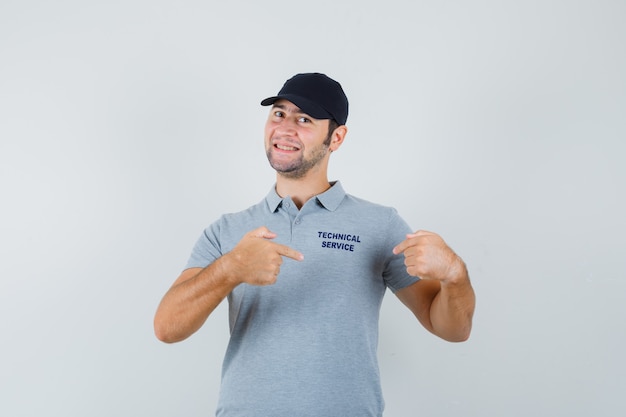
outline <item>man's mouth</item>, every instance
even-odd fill
[[[276,144],[274,145],[277,149],[285,151],[295,151],[299,150],[299,148],[291,146],[285,145]]]

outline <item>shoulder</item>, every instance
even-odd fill
[[[268,206],[266,200],[263,200],[243,210],[238,211],[234,212],[225,213],[220,216],[219,221],[224,222],[240,221],[248,218],[252,218],[266,215],[269,213]]]
[[[338,221],[358,224],[362,227],[365,226],[374,233],[379,236],[387,236],[394,241],[400,238],[404,238],[406,234],[411,232],[410,227],[394,207],[388,206],[370,201],[347,193],[336,211],[338,215]]]
[[[225,213],[215,220],[205,229],[207,233],[210,233],[216,235],[221,235],[225,232],[232,234],[238,235],[246,232],[250,229],[250,225],[256,225],[266,217],[269,213],[266,201],[264,200],[241,211]]]
[[[398,211],[393,207],[384,205],[367,200],[347,193],[340,207],[341,208],[361,213],[363,215],[370,215],[375,216],[379,219],[384,218],[388,218],[399,217]]]

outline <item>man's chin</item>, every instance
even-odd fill
[[[298,166],[291,165],[281,164],[268,158],[271,166],[279,175],[290,178],[298,178],[304,175],[306,173],[300,171]]]
[[[306,174],[307,173],[299,170],[281,170],[274,168],[277,174],[285,178],[292,179],[298,179],[303,178]]]

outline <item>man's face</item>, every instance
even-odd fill
[[[302,178],[313,168],[319,165],[327,156],[329,152],[330,137],[328,133],[329,120],[315,119],[302,112],[297,106],[286,100],[278,100],[273,106],[266,123],[265,130],[265,139],[266,153],[271,166],[279,173],[286,177],[293,178]]]

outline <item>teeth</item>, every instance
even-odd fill
[[[277,143],[276,147],[281,150],[290,151],[296,151],[298,148],[288,146],[278,145]]]

